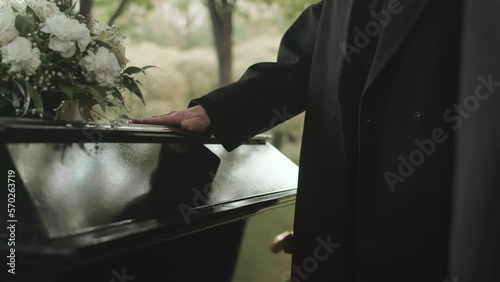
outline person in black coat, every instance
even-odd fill
[[[304,111],[306,115],[300,161],[300,171],[296,203],[291,281],[332,282],[398,281],[417,282],[433,282],[454,281],[448,275],[454,158],[456,124],[469,108],[457,104],[462,20],[462,1],[442,0],[323,0],[305,10],[285,34],[275,63],[261,63],[251,66],[239,81],[216,90],[191,102],[188,109],[159,116],[134,119],[130,122],[181,126],[185,130],[213,133],[228,151],[233,150],[250,137],[267,130]],[[490,78],[484,77],[479,83],[490,84]]]

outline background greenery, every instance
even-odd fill
[[[119,27],[126,36],[127,56],[133,65],[156,65],[159,69],[150,70],[146,76],[141,76],[146,104],[145,108],[137,98],[127,101],[130,108],[129,116],[138,116],[158,114],[185,108],[190,100],[207,93],[217,87],[238,79],[249,66],[258,62],[275,62],[280,40],[285,31],[304,8],[311,4],[312,0],[122,0],[118,1],[100,0],[81,0],[81,13],[91,13],[94,18],[106,23],[112,23]],[[286,230],[291,230],[293,225],[293,206],[267,212],[265,215],[256,216],[249,221],[235,275],[234,281],[241,282],[285,281],[287,272],[290,266],[290,256],[285,254],[273,255],[269,250],[269,245],[274,236]],[[303,120],[302,115],[272,130],[272,143],[293,161],[298,163]]]

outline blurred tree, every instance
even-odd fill
[[[232,82],[233,54],[233,42],[232,38],[233,34],[233,15],[235,11],[237,0],[207,0],[206,4],[209,10],[212,22],[214,40],[219,64],[219,83],[221,87]],[[283,8],[287,18],[295,18],[307,6],[313,2],[312,0],[251,0],[249,1],[271,5],[278,5]]]
[[[92,10],[93,0],[80,0],[80,8],[79,13],[85,16],[90,15]]]
[[[226,85],[233,81],[233,17],[236,11],[237,4],[237,0],[203,0],[209,12],[212,25],[212,30],[215,48],[218,60],[219,72],[219,86]],[[254,3],[263,4],[269,6],[278,5],[284,14],[286,18],[290,20],[296,18],[299,13],[306,7],[312,3],[318,1],[310,0],[246,0]],[[120,0],[117,6],[115,6],[108,22],[109,25],[113,25],[119,17],[123,15],[132,2],[139,7],[148,10],[153,8],[155,3],[161,3],[161,0]],[[83,14],[90,14],[93,3],[102,6],[116,5],[114,0],[112,5],[110,0],[80,0],[80,12]],[[189,25],[189,16],[187,16],[190,6],[195,1],[191,0],[173,0],[178,9],[186,15],[186,25]]]
[[[219,64],[219,83],[221,87],[232,82],[233,54],[233,42],[232,38],[233,34],[233,15],[235,11],[237,0],[206,0],[206,4],[209,10],[212,23],[214,40]],[[309,5],[315,1],[309,0],[251,0],[249,1],[271,5],[279,5],[284,11],[288,18],[294,18]]]
[[[133,0],[135,1],[127,0],[121,0],[115,10],[108,22],[108,26],[112,26],[115,22],[127,9],[130,5],[132,2],[139,7],[145,8],[147,10],[151,10],[154,6],[153,0]],[[93,1],[91,0],[86,0],[89,1]]]
[[[249,0],[252,2],[265,4],[269,6],[275,5],[279,6],[284,14],[287,21],[292,21],[297,18],[300,13],[306,8],[310,5],[320,0]]]
[[[214,40],[219,64],[219,85],[222,86],[226,85],[232,82],[233,52],[233,43],[232,39],[233,29],[233,15],[235,8],[236,0],[207,0],[207,4],[210,14],[212,23]]]
[[[135,4],[148,10],[151,10],[153,7],[153,0],[133,0],[135,1],[127,0],[120,0],[118,6],[115,7],[113,12],[108,22],[110,26],[114,24],[117,18],[119,18],[127,9],[132,2]],[[112,3],[112,4],[116,3],[115,1],[101,0],[80,0],[79,3],[80,6],[79,13],[83,15],[88,15],[92,14],[92,8],[94,4],[102,6],[107,6]],[[66,1],[72,1],[70,0],[63,0]]]

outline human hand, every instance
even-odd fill
[[[181,111],[176,111],[161,115],[147,117],[135,118],[130,119],[129,122],[133,124],[149,124],[171,126],[175,126],[187,131],[198,132],[204,132],[209,129],[210,123],[210,119],[205,110],[202,106],[198,105]]]

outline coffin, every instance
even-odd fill
[[[157,126],[86,124],[0,118],[0,171],[4,176],[1,203],[0,221],[8,227],[0,229],[0,255],[7,259],[7,269],[1,275],[7,281],[231,281],[247,219],[272,209],[294,203],[298,173],[298,167],[270,144],[267,136],[258,136],[232,152],[227,152],[214,138],[191,134],[172,128]]]

